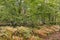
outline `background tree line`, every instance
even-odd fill
[[[50,24],[53,25],[60,24],[60,1],[58,0],[0,0],[0,24],[5,23],[3,24],[12,25],[21,25],[34,26],[45,25],[43,24],[50,25]]]

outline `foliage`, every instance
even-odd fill
[[[11,23],[12,25],[16,25],[14,24],[18,25],[22,25],[33,26],[39,25],[42,24],[40,25],[45,24],[58,24],[59,21],[60,23],[60,18],[59,20],[60,16],[60,4],[59,6],[60,1],[58,0],[0,0],[0,22]]]

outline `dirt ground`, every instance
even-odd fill
[[[46,38],[44,39],[47,40],[60,40],[60,32],[57,32],[53,34]]]

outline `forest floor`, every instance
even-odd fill
[[[56,25],[55,25],[48,27],[44,27],[39,30],[38,30],[37,34],[38,34],[45,40],[60,40],[60,26]],[[41,31],[40,32],[40,30],[41,30]]]
[[[8,26],[1,26],[0,29],[0,40],[60,40],[60,26],[58,25],[54,25],[49,27],[47,26],[42,26],[44,27],[40,26],[40,28],[32,28],[23,26],[19,27],[19,26],[15,28]]]
[[[53,34],[46,38],[44,39],[47,40],[60,40],[60,32],[57,32]]]

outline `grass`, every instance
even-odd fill
[[[37,29],[35,28],[23,27],[24,26],[14,28],[9,26],[4,26],[6,27],[1,26],[0,29],[0,40],[43,40],[43,39],[33,33],[32,30]]]

